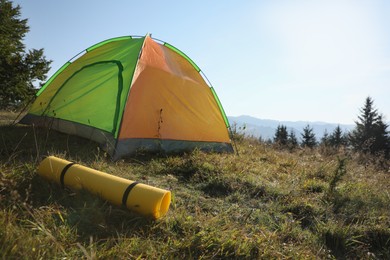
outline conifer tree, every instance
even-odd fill
[[[297,147],[298,145],[298,141],[294,131],[291,129],[289,134],[288,137],[288,145],[290,149],[293,149]]]
[[[312,128],[308,125],[303,129],[303,133],[301,133],[302,139],[301,146],[304,147],[312,148],[316,146],[317,143],[315,135]]]
[[[14,107],[26,100],[30,99],[37,92],[32,82],[37,81],[41,81],[46,79],[46,74],[49,70],[51,61],[47,61],[43,54],[43,49],[38,50],[34,49],[26,51],[22,41],[25,35],[29,30],[27,23],[27,19],[21,19],[20,16],[21,15],[20,6],[14,7],[11,1],[5,0],[0,0],[0,109]]]
[[[384,116],[380,115],[379,114],[378,118],[374,131],[375,140],[373,144],[372,149],[374,152],[383,152],[386,157],[390,157],[390,132],[387,130],[389,126],[384,122],[382,118]]]
[[[330,142],[330,137],[327,131],[327,129],[325,129],[323,136],[321,139],[321,145],[326,146],[324,147],[328,147],[330,145],[329,140]]]
[[[388,126],[383,120],[383,116],[379,114],[373,103],[375,103],[371,97],[367,97],[365,101],[364,107],[360,111],[361,113],[358,117],[358,121],[355,122],[356,126],[349,136],[349,140],[355,151],[366,153],[375,154],[382,152],[388,157],[390,148],[390,140],[389,131],[387,130]]]
[[[287,127],[283,125],[278,125],[277,130],[276,128],[274,139],[274,143],[279,145],[281,146],[285,146],[287,145],[288,137]]]
[[[338,125],[334,130],[330,136],[329,137],[329,144],[333,147],[338,148],[341,146],[342,146],[346,145],[347,141],[346,139],[346,135],[344,135],[341,129],[340,125]]]

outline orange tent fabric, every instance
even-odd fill
[[[228,131],[228,123],[221,105],[212,87],[208,85],[200,73],[200,69],[183,53],[169,44],[158,42],[148,36],[142,38],[124,37],[111,39],[88,48],[85,53],[74,61],[66,63],[41,90],[28,115],[22,119],[22,123],[46,124],[49,119],[52,127],[60,131],[89,138],[98,142],[116,159],[135,153],[139,150],[177,152],[196,149],[233,152]]]
[[[229,142],[227,131],[219,108],[209,87],[200,75],[186,59],[166,47],[154,42],[150,37],[145,40],[143,51],[136,70],[124,115],[122,127],[120,132],[119,139],[134,138],[159,138],[177,140],[210,141],[217,142]]]

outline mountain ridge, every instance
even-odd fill
[[[319,121],[283,121],[268,119],[262,119],[247,115],[241,115],[239,116],[228,116],[229,123],[233,126],[235,126],[237,131],[241,132],[248,136],[252,136],[257,138],[261,138],[265,140],[273,139],[276,130],[279,125],[283,125],[287,127],[288,132],[293,131],[299,140],[301,137],[301,133],[303,132],[303,128],[308,125],[312,128],[318,142],[324,135],[325,131],[330,135],[336,127],[340,126],[343,132],[349,132],[356,126],[352,124],[345,124],[331,123]]]

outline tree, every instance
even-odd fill
[[[303,129],[303,133],[301,133],[302,139],[301,146],[304,147],[312,148],[316,146],[317,143],[315,135],[312,128],[308,125]]]
[[[38,50],[34,49],[26,51],[22,41],[25,35],[29,30],[27,23],[27,19],[20,19],[21,14],[19,4],[15,8],[10,0],[0,0],[0,109],[16,107],[18,105],[30,99],[37,91],[33,83],[42,81],[46,79],[46,74],[49,70],[51,61],[48,61],[43,54],[43,49]]]
[[[281,146],[285,146],[287,145],[288,137],[287,127],[283,125],[278,125],[277,130],[276,128],[274,139],[274,143],[275,143]]]
[[[371,97],[367,97],[365,101],[364,107],[360,111],[361,113],[358,117],[359,121],[355,121],[356,126],[349,136],[349,140],[351,144],[355,151],[372,154],[376,154],[382,152],[388,157],[390,148],[390,138],[388,129],[388,125],[383,122],[383,116],[378,113],[377,109],[375,109],[373,100]]]
[[[330,136],[329,139],[329,144],[333,147],[338,148],[347,144],[347,142],[346,135],[344,135],[339,125],[334,129],[334,130]]]
[[[330,137],[327,131],[327,129],[325,129],[323,136],[321,139],[321,143],[320,141],[321,145],[322,145],[326,147],[328,147],[330,143],[329,140],[330,142]]]
[[[380,115],[379,114],[378,118],[374,131],[375,140],[372,146],[372,150],[375,152],[383,152],[385,156],[385,157],[389,157],[390,153],[390,132],[387,130],[388,126],[383,120],[382,117],[384,116]]]
[[[291,149],[293,149],[297,147],[298,145],[298,141],[296,137],[295,132],[291,129],[289,134],[288,137],[288,147]]]

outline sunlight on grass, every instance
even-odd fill
[[[209,154],[198,151],[181,155],[157,155],[139,156],[114,162],[93,142],[79,138],[18,125],[13,127],[1,126],[0,195],[0,258],[84,258],[88,259],[105,258],[169,258],[176,259],[223,258],[242,259],[271,258],[311,259],[328,258],[390,258],[390,218],[389,173],[372,165],[361,165],[353,155],[307,150],[286,151],[277,149],[253,139],[244,138],[237,143],[240,155],[228,154]],[[37,164],[47,155],[54,155],[108,173],[172,191],[172,202],[167,216],[157,221],[146,219],[125,209],[113,206],[105,201],[86,192],[75,192],[40,178],[36,173]]]

